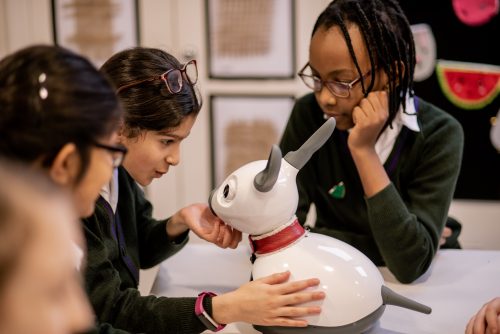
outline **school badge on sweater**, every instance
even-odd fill
[[[345,197],[346,189],[343,181],[340,181],[340,182],[332,187],[328,192],[329,195],[333,198],[337,199],[341,199]]]

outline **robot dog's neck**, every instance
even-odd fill
[[[287,224],[281,226],[270,232],[257,236],[250,235],[249,237],[253,252],[257,256],[265,255],[279,251],[295,243],[305,235],[305,230],[300,224],[295,214]]]

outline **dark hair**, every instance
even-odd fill
[[[400,103],[406,113],[406,105],[405,100],[400,98],[408,94],[413,97],[413,77],[415,65],[415,47],[413,37],[409,23],[402,9],[395,0],[333,0],[319,16],[313,29],[313,34],[321,27],[328,29],[334,26],[339,26],[342,31],[354,63],[360,76],[363,76],[355,55],[347,27],[350,23],[358,25],[368,50],[372,71],[376,68],[382,68],[389,77],[389,116],[387,124],[391,123],[397,113]],[[369,86],[365,87],[364,80],[360,80],[365,97],[373,87],[374,82],[373,76]]]
[[[4,58],[0,63],[0,155],[28,163],[41,159],[43,168],[50,166],[61,148],[68,143],[75,143],[82,160],[82,165],[77,182],[83,177],[88,167],[90,156],[90,146],[100,138],[110,134],[118,127],[121,114],[119,103],[110,84],[87,59],[61,47],[40,45],[22,49]]]
[[[196,95],[196,87],[191,86],[184,78],[182,90],[174,95],[169,93],[164,82],[159,78],[158,80],[149,81],[127,88],[119,93],[119,97],[124,109],[124,122],[126,133],[129,137],[134,137],[142,130],[160,131],[166,129],[177,127],[187,115],[197,115],[201,107],[201,101]],[[134,81],[159,76],[172,68],[181,69],[182,65],[176,58],[164,51],[152,48],[137,47],[122,51],[114,55],[102,66],[101,70],[109,79],[117,89]]]

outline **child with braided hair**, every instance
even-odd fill
[[[403,283],[413,282],[427,270],[438,248],[454,191],[461,163],[463,143],[463,132],[458,122],[444,111],[413,95],[413,77],[415,65],[415,47],[409,23],[397,2],[393,0],[334,0],[319,16],[314,26],[309,51],[309,61],[298,73],[306,85],[314,91],[296,102],[280,144],[283,152],[295,150],[330,116],[336,119],[337,129],[327,142],[298,174],[299,204],[297,215],[303,224],[311,204],[316,206],[316,221],[312,231],[329,235],[355,246],[378,265],[384,265]]]

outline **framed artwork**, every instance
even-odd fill
[[[98,68],[110,57],[115,53],[122,50],[139,44],[138,5],[137,0],[52,0],[53,28],[53,35],[55,44],[65,47],[85,56],[91,60]]]
[[[295,9],[293,0],[205,0],[207,30],[208,60],[208,70],[210,78],[219,79],[288,79],[293,78],[295,73],[294,20]]]
[[[211,95],[210,100],[210,117],[212,160],[212,188],[216,187],[232,172],[243,165],[251,161],[267,159],[273,144],[278,144],[286,125],[295,101],[294,96],[282,95]]]

